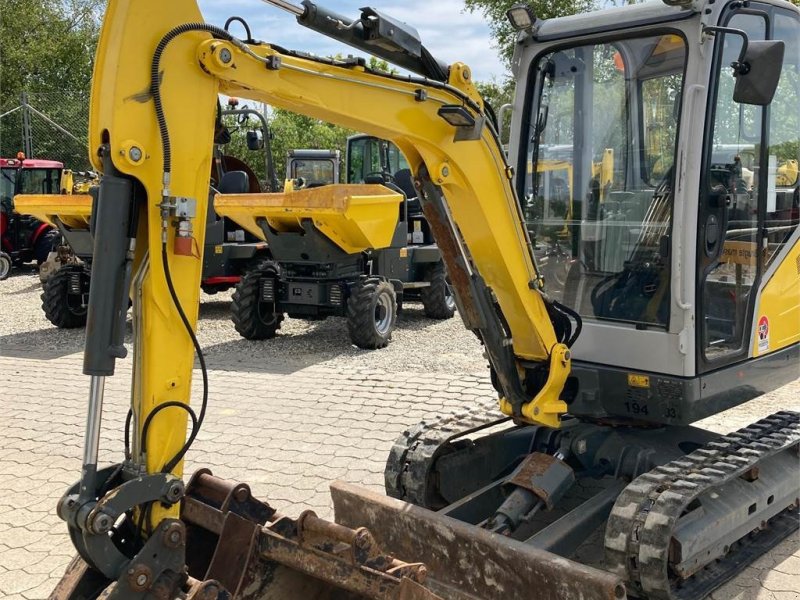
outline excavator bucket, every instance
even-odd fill
[[[69,600],[98,597],[145,597],[147,593],[166,600],[180,597],[195,600],[435,600],[484,600],[507,598],[618,600],[625,598],[625,589],[620,578],[415,506],[338,481],[331,486],[336,522],[328,522],[308,510],[295,519],[280,515],[269,504],[252,498],[248,485],[220,479],[201,469],[192,477],[183,500],[180,520],[164,520],[115,582],[105,581],[79,557],[73,561],[50,599]]]
[[[91,214],[92,204],[92,197],[87,194],[43,194],[41,195],[17,195],[14,199],[15,210],[22,214],[32,215],[39,220],[55,226],[57,220],[71,228],[87,228]]]
[[[351,254],[370,249],[378,249],[390,246],[399,218],[399,205],[402,200],[402,195],[378,184],[337,184],[280,193],[256,194],[217,194],[214,201],[215,211],[221,216],[230,218],[255,235],[264,239],[264,233],[259,223],[265,220],[272,229],[279,231],[302,231],[302,221],[311,220],[320,231],[347,253]]]

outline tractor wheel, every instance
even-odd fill
[[[0,251],[0,280],[4,280],[8,278],[11,272],[12,268],[12,260],[10,256],[6,253]]]
[[[43,283],[43,291],[41,295],[42,307],[46,317],[56,327],[64,329],[84,327],[86,323],[88,307],[82,305],[82,299],[81,295],[70,294],[70,278],[76,274],[80,277],[88,279],[91,273],[83,267],[73,268],[61,268]]]
[[[232,297],[231,310],[231,317],[237,332],[243,337],[250,340],[269,339],[275,337],[284,317],[283,313],[275,312],[275,303],[265,303],[259,301],[261,294],[261,280],[267,277],[278,278],[279,268],[274,262],[264,261],[258,267],[243,274]]]
[[[61,238],[60,233],[54,229],[50,229],[45,231],[39,236],[34,244],[33,251],[33,255],[38,266],[45,262],[53,249],[59,245]]]
[[[426,278],[431,285],[420,289],[420,295],[426,317],[436,319],[449,319],[454,315],[456,304],[449,284],[447,281],[446,271],[443,262],[438,262],[431,266],[428,271]]]
[[[376,349],[385,347],[388,343],[397,317],[397,304],[395,291],[391,284],[378,278],[368,278],[356,284],[351,290],[347,303],[347,326],[351,340],[356,346],[366,349]]]

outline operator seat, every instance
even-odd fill
[[[214,209],[214,197],[216,193],[229,194],[241,194],[249,192],[249,178],[247,173],[243,171],[228,171],[223,174],[218,185],[216,190],[212,187],[210,191],[207,216],[207,231],[206,236],[209,243],[221,243],[227,240],[227,235],[228,231],[233,231],[241,228],[233,222],[228,219],[219,217]]]
[[[407,199],[407,210],[409,216],[414,216],[421,215],[422,211],[416,188],[415,188],[412,175],[410,169],[405,168],[398,171],[394,174],[394,179],[397,186],[402,189]]]
[[[242,171],[229,171],[224,173],[219,184],[219,192],[223,194],[239,194],[248,193],[249,189],[249,178],[246,172]]]

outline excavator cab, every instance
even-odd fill
[[[763,301],[785,285],[768,267],[773,257],[792,250],[798,220],[790,215],[796,184],[784,185],[777,172],[791,169],[797,153],[795,120],[798,79],[798,19],[793,9],[765,4],[752,14],[732,4],[719,14],[718,27],[703,26],[708,46],[714,46],[708,89],[689,69],[696,61],[690,39],[698,27],[683,10],[663,29],[653,28],[591,36],[583,33],[580,20],[563,27],[556,21],[545,21],[517,56],[517,79],[524,88],[516,97],[511,158],[518,166],[517,191],[527,204],[529,230],[544,262],[545,290],[581,314],[584,330],[573,350],[578,392],[570,407],[571,413],[640,418],[656,422],[688,423],[733,405],[795,377],[793,368],[775,373],[767,364],[792,364],[797,357],[796,336],[758,339],[752,315],[784,331],[789,321]],[[735,100],[735,83],[743,78],[732,67],[748,46],[771,43],[785,47],[782,70],[770,108]],[[631,388],[628,373],[648,374],[650,388]],[[738,394],[710,382],[732,379],[740,369]],[[769,384],[761,377],[768,372],[779,380]],[[606,157],[608,178],[598,167]],[[706,135],[696,135],[706,120]],[[609,358],[608,347],[620,349]]]

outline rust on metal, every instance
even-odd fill
[[[235,597],[243,597],[243,591],[253,585],[257,576],[251,564],[257,560],[257,542],[260,529],[260,525],[233,513],[227,513],[225,520],[214,555],[205,575],[205,579],[217,580]]]
[[[78,596],[79,592],[86,589],[86,580],[91,577],[91,572],[87,564],[81,557],[76,555],[67,566],[64,574],[49,597],[49,600],[67,600]],[[99,592],[105,586],[98,584],[94,591]]]
[[[474,329],[481,327],[482,321],[479,311],[475,305],[470,292],[471,287],[470,274],[464,261],[460,245],[454,234],[447,217],[440,208],[441,203],[437,199],[428,197],[429,191],[425,183],[433,184],[427,174],[419,174],[426,179],[419,179],[415,182],[415,186],[419,191],[420,204],[436,241],[445,264],[452,287],[456,292],[459,303],[459,313],[467,328]],[[441,191],[437,189],[434,193],[441,195]]]
[[[746,481],[751,482],[756,481],[759,477],[759,468],[757,465],[752,467],[740,475],[740,478]]]
[[[549,497],[549,491],[532,483],[535,479],[546,474],[556,461],[561,462],[560,460],[551,455],[538,452],[534,452],[525,458],[518,468],[514,476],[507,482],[530,491],[543,500],[547,504]]]
[[[247,516],[260,511],[251,509],[244,515],[233,512],[237,505],[270,506],[251,498],[248,487],[220,480],[205,470],[191,479],[182,508],[182,519],[187,525],[190,539],[199,542],[189,546],[190,575],[206,586],[207,580],[214,580],[234,598],[244,600],[258,598],[262,600],[328,598],[332,591],[342,594],[353,593],[358,597],[380,600],[438,600],[437,596],[422,586],[427,574],[426,566],[420,562],[406,563],[383,551],[365,527],[351,528],[319,518],[311,511],[306,511],[297,519],[277,517],[272,510],[273,520],[262,523]],[[195,553],[211,555],[200,561],[190,559]],[[200,591],[194,591],[193,600],[204,600]],[[211,553],[202,544],[213,545]]]
[[[263,518],[265,504],[250,497],[249,488],[215,478],[208,471],[193,479],[183,504],[181,527],[185,526],[188,572],[162,571],[155,580],[139,581],[139,572],[122,576],[136,575],[133,583],[146,588],[158,600],[173,600],[175,590],[182,586],[186,600],[215,600],[226,596],[240,600],[493,600],[497,598],[525,598],[534,593],[538,599],[621,600],[626,595],[620,578],[433,512],[338,482],[331,487],[337,519],[334,524],[308,512],[299,519],[284,517]],[[51,598],[58,600],[92,596],[113,590],[115,584],[105,581],[83,597],[92,573],[80,559],[75,559]],[[183,542],[170,536],[180,528],[164,528],[163,544]],[[249,503],[249,517],[234,511]]]
[[[348,527],[366,526],[378,543],[401,556],[413,557],[427,566],[426,588],[449,600],[465,600],[531,597],[533,591],[539,600],[560,600],[564,598],[579,598],[583,600],[622,600],[625,596],[624,583],[616,575],[586,566],[506,537],[493,534],[477,527],[422,508],[341,482],[334,482],[331,489],[337,522]]]

